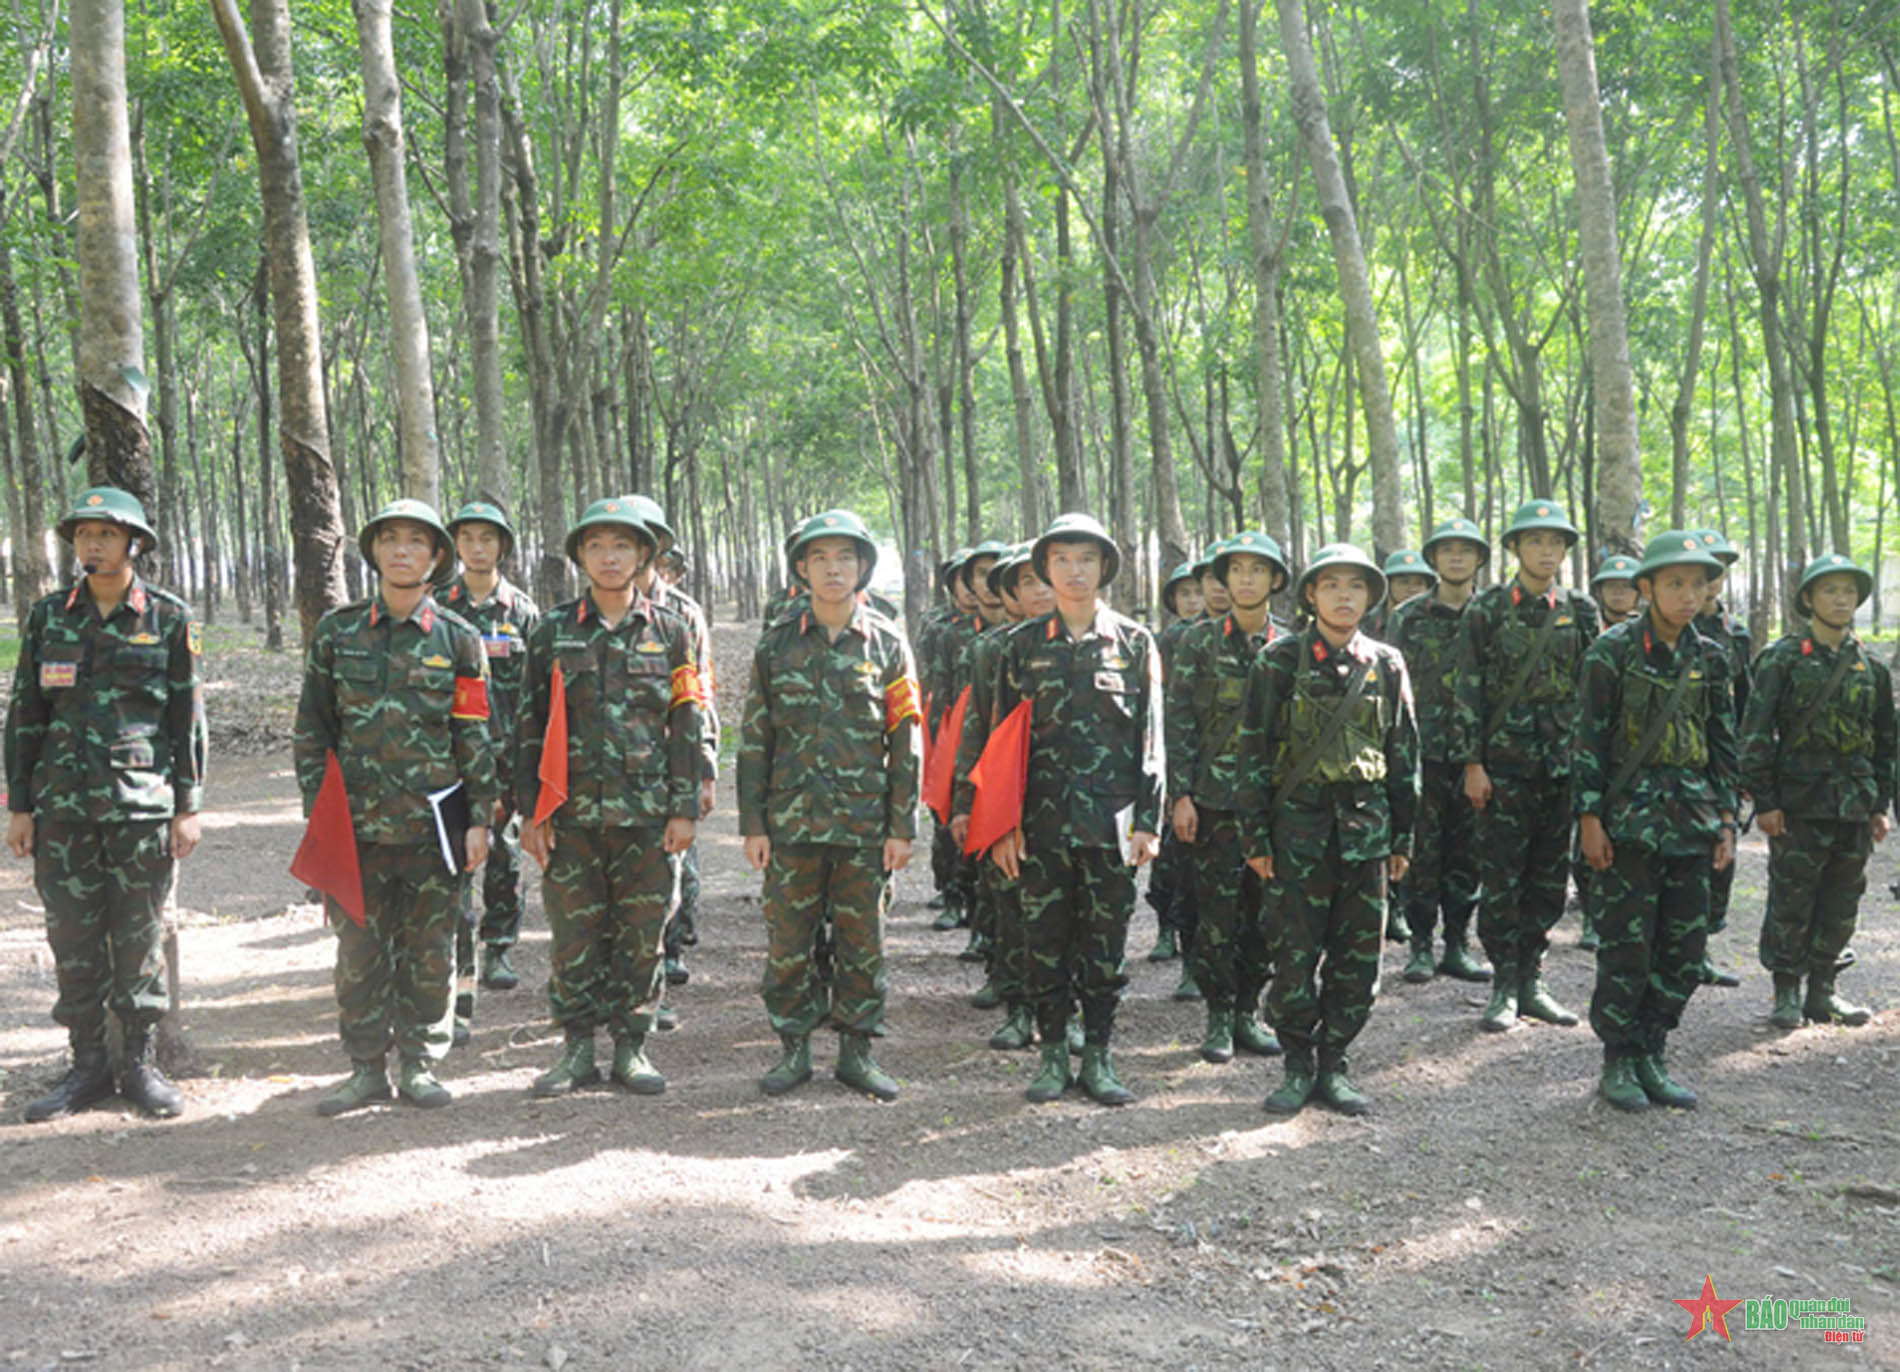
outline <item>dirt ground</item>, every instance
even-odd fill
[[[956,959],[962,936],[930,932],[925,871],[904,874],[889,927],[890,1031],[879,1055],[906,1087],[894,1106],[870,1103],[831,1081],[828,1039],[813,1084],[772,1102],[754,1084],[776,1051],[756,993],[765,950],[754,878],[743,867],[728,790],[702,838],[705,897],[690,984],[671,995],[686,1022],[652,1049],[672,1085],[657,1099],[601,1090],[547,1103],[526,1094],[559,1047],[546,1022],[547,931],[531,879],[520,990],[481,1000],[473,1043],[445,1066],[455,1105],[430,1114],[399,1106],[324,1122],[312,1106],[346,1066],[335,1039],[331,936],[284,872],[301,828],[286,750],[221,763],[203,847],[182,871],[184,1029],[199,1065],[181,1120],[144,1122],[119,1103],[45,1126],[17,1124],[23,1104],[65,1067],[38,908],[23,864],[0,867],[0,1365],[186,1368],[691,1367],[1900,1367],[1900,1138],[1900,954],[1892,896],[1900,839],[1878,855],[1846,989],[1881,1012],[1870,1027],[1777,1033],[1766,1022],[1770,986],[1752,955],[1766,861],[1759,835],[1744,842],[1734,927],[1714,945],[1744,987],[1697,992],[1671,1057],[1703,1108],[1623,1118],[1594,1100],[1597,1046],[1586,1028],[1479,1033],[1482,987],[1399,982],[1397,949],[1354,1065],[1376,1111],[1352,1121],[1315,1107],[1287,1122],[1259,1110],[1278,1068],[1199,1062],[1200,1007],[1170,1000],[1179,968],[1143,961],[1155,928],[1144,905],[1130,934],[1132,985],[1118,1032],[1118,1061],[1141,1101],[1121,1111],[1022,1100],[1034,1058],[983,1046],[998,1016],[967,1007],[978,973]],[[1735,1307],[1728,1341],[1684,1335],[1706,1275],[1721,1298],[1841,1299],[1867,1324],[1863,1345],[1829,1345],[1818,1332],[1749,1330]],[[1558,997],[1582,1008],[1593,974],[1567,918],[1550,969]],[[721,635],[725,692],[742,676],[741,638]],[[254,673],[295,683],[282,658]]]

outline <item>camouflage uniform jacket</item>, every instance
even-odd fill
[[[101,823],[168,818],[200,810],[207,757],[207,734],[199,667],[199,633],[184,602],[135,578],[121,603],[102,620],[84,580],[33,605],[22,636],[5,733],[5,758],[9,810],[55,821]]]
[[[656,575],[653,579],[650,597],[651,603],[663,610],[670,610],[687,622],[692,657],[701,694],[700,709],[702,779],[717,779],[721,727],[717,711],[715,669],[709,623],[703,609],[695,599]]]
[[[487,599],[478,603],[471,596],[464,577],[458,576],[450,582],[441,597],[442,606],[467,621],[480,634],[489,665],[490,734],[496,753],[498,778],[505,792],[513,786],[515,727],[525,666],[526,642],[541,616],[530,595],[504,578],[498,578],[496,587]],[[510,798],[511,808],[519,808],[519,798]]]
[[[529,640],[525,687],[517,734],[516,788],[528,809],[539,792],[539,774],[550,707],[553,670],[558,662],[564,682],[568,736],[568,799],[555,816],[573,825],[600,828],[662,825],[671,818],[697,819],[702,760],[704,686],[696,670],[689,624],[679,613],[636,592],[633,603],[617,624],[609,626],[589,593],[560,605],[544,617]]]
[[[742,722],[737,771],[740,832],[747,836],[768,835],[775,844],[831,844],[870,848],[889,838],[914,839],[921,768],[919,735],[920,701],[912,657],[902,633],[889,620],[860,605],[834,641],[812,613],[777,623],[761,637],[754,652]]]
[[[326,750],[337,752],[358,840],[390,843],[433,842],[434,822],[427,796],[463,782],[472,816],[488,816],[500,792],[488,722],[487,665],[480,637],[472,626],[425,595],[406,618],[394,618],[378,597],[332,609],[318,623],[307,653],[295,727],[294,752],[298,782],[307,813],[324,779]]]
[[[1240,735],[1250,671],[1259,651],[1282,633],[1270,618],[1260,633],[1248,634],[1230,612],[1217,620],[1200,621],[1179,638],[1166,683],[1165,736],[1168,771],[1167,794],[1172,798],[1191,797],[1198,806],[1234,811],[1240,804]]]
[[[1132,805],[1132,831],[1158,835],[1165,766],[1158,650],[1146,627],[1102,605],[1081,638],[1072,637],[1059,610],[1026,621],[1008,633],[998,662],[994,714],[1000,720],[1026,699],[1032,702],[1027,788],[1023,808],[1024,825],[1048,833],[1059,832],[1075,847],[1118,848],[1117,813]]]
[[[1582,593],[1553,584],[1542,596],[1529,593],[1516,578],[1479,592],[1466,607],[1459,633],[1455,695],[1445,760],[1531,774],[1539,771],[1556,780],[1569,775],[1569,732],[1575,713],[1576,685],[1582,654],[1597,634],[1598,612],[1594,601]],[[1498,718],[1498,707],[1547,618],[1557,619],[1542,659],[1515,703]]]
[[[1636,842],[1666,857],[1706,852],[1717,839],[1721,813],[1733,814],[1736,806],[1737,754],[1728,657],[1721,643],[1703,636],[1691,625],[1684,628],[1673,650],[1652,631],[1648,612],[1609,629],[1594,642],[1583,659],[1576,718],[1572,790],[1574,814],[1598,816],[1612,842]],[[1685,654],[1692,656],[1689,699],[1619,797],[1608,798],[1605,793],[1655,717],[1666,708]]]
[[[1205,616],[1198,616],[1192,619],[1177,617],[1154,635],[1159,653],[1164,685],[1171,671],[1175,653],[1184,635],[1197,625],[1209,622]]]
[[[967,708],[954,771],[952,816],[969,814],[974,801],[974,788],[969,779],[970,773],[980,759],[990,733],[1001,720],[995,711],[997,667],[1006,637],[1020,622],[1001,622],[991,625],[969,643],[966,655],[965,677],[971,686],[971,699]]]
[[[970,683],[962,673],[967,664],[966,650],[972,640],[992,626],[979,612],[971,615],[954,614],[946,619],[934,638],[931,668],[921,683],[924,694],[928,699],[934,718],[926,722],[933,733],[953,707],[964,686]]]
[[[1242,830],[1249,856],[1272,856],[1278,847],[1296,846],[1310,861],[1317,861],[1335,833],[1343,862],[1365,862],[1410,853],[1418,803],[1418,744],[1411,690],[1404,659],[1397,649],[1357,632],[1343,649],[1332,649],[1315,627],[1264,646],[1250,669],[1240,738]],[[1286,795],[1282,783],[1296,761],[1321,736],[1348,691],[1350,678],[1360,663],[1371,663],[1366,687],[1352,717],[1302,780]]]
[[[1737,720],[1745,716],[1753,683],[1752,658],[1752,638],[1745,624],[1733,616],[1719,600],[1715,612],[1698,615],[1693,625],[1703,637],[1711,639],[1724,648],[1729,660],[1729,678],[1734,697],[1734,709]]]
[[[1459,630],[1471,600],[1457,609],[1446,604],[1431,591],[1404,601],[1390,616],[1387,641],[1403,653],[1414,691],[1421,756],[1426,762],[1445,763],[1450,760],[1451,723],[1457,694]]]
[[[1769,645],[1755,665],[1754,686],[1741,730],[1741,786],[1754,797],[1758,811],[1783,810],[1804,818],[1867,820],[1893,805],[1896,752],[1896,724],[1891,676],[1882,663],[1870,658],[1850,629],[1839,651],[1851,655],[1851,663],[1834,694],[1797,738],[1787,736],[1813,707],[1837,663],[1837,652],[1808,635],[1790,634]]]

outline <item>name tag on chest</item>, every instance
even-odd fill
[[[73,687],[77,684],[78,666],[77,662],[42,662],[40,669],[39,682],[41,689],[60,689]]]
[[[512,655],[513,647],[513,639],[503,635],[484,636],[482,640],[488,656],[491,660],[499,658],[507,658]]]

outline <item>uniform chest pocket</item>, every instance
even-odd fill
[[[600,675],[599,666],[592,652],[583,646],[567,647],[557,644],[554,653],[555,661],[562,674],[571,709],[583,704],[590,707],[598,703],[600,692]]]
[[[1216,702],[1224,712],[1238,709],[1244,701],[1246,692],[1246,675],[1224,673],[1218,681],[1216,691]]]
[[[383,675],[380,662],[376,657],[339,654],[333,661],[332,675],[339,704],[348,709],[364,710],[373,707],[382,695]]]
[[[429,703],[448,700],[454,688],[456,674],[452,665],[442,665],[425,662],[419,662],[411,665],[406,678],[407,685]]]
[[[640,710],[655,713],[664,712],[670,696],[671,662],[664,652],[641,651],[636,649],[628,654],[620,667],[624,688],[635,707]]]
[[[1123,671],[1103,669],[1095,671],[1092,676],[1093,693],[1103,714],[1114,720],[1133,720],[1138,702],[1138,686]]]
[[[79,685],[84,647],[77,643],[51,643],[43,646],[40,653],[39,686],[42,691],[51,694],[62,693]]]

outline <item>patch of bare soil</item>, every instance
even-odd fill
[[[1141,961],[1155,930],[1144,905],[1130,937],[1132,983],[1117,1058],[1141,1101],[1121,1111],[1022,1100],[1034,1058],[982,1046],[998,1016],[967,1007],[978,972],[955,958],[963,937],[929,932],[927,872],[904,874],[889,929],[890,1023],[880,1056],[906,1085],[894,1106],[869,1103],[831,1081],[828,1039],[814,1083],[777,1102],[755,1088],[776,1049],[757,996],[765,948],[754,878],[743,865],[727,793],[701,841],[706,890],[691,983],[671,994],[686,1023],[651,1053],[672,1084],[658,1099],[601,1090],[541,1103],[526,1088],[559,1049],[545,1019],[546,931],[532,878],[521,990],[483,996],[473,1043],[446,1064],[455,1105],[430,1114],[399,1106],[323,1122],[313,1103],[346,1066],[334,1037],[331,936],[284,872],[301,826],[286,752],[219,763],[204,846],[182,875],[184,1029],[200,1064],[182,1120],[145,1123],[118,1104],[37,1128],[17,1123],[22,1105],[65,1066],[38,909],[23,865],[0,870],[0,1365],[184,1368],[689,1367],[1791,1367],[1900,1365],[1900,1156],[1893,1119],[1900,1069],[1900,958],[1893,932],[1894,843],[1877,856],[1847,989],[1881,1011],[1866,1029],[1770,1030],[1768,979],[1752,959],[1766,849],[1751,836],[1719,961],[1747,974],[1741,990],[1697,992],[1671,1060],[1704,1097],[1700,1111],[1623,1118],[1593,1099],[1598,1047],[1585,1028],[1479,1033],[1482,987],[1401,984],[1396,952],[1354,1065],[1376,1113],[1354,1121],[1317,1109],[1277,1122],[1258,1109],[1277,1067],[1199,1062],[1200,1007],[1169,1000],[1179,968]],[[1706,1274],[1721,1298],[1843,1299],[1867,1325],[1864,1345],[1828,1345],[1819,1332],[1746,1330],[1683,1339]],[[1594,966],[1575,946],[1574,916],[1559,933],[1551,974],[1559,998],[1584,1006]],[[746,632],[720,634],[721,694],[743,690]]]

